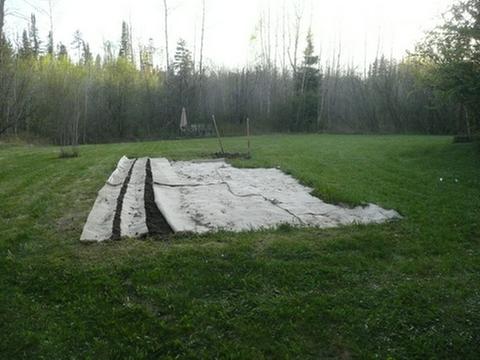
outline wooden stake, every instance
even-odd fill
[[[248,153],[249,158],[251,155],[251,150],[250,133],[250,121],[248,117],[247,117],[246,121],[247,131],[247,135]]]
[[[215,117],[215,115],[212,115],[212,119],[213,119],[214,126],[221,150],[221,153],[224,154],[225,154],[222,141],[220,135],[217,125]]]

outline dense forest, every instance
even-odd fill
[[[165,9],[166,66],[154,65],[157,52],[152,44],[140,45],[133,43],[130,26],[124,21],[117,42],[107,41],[102,54],[93,54],[79,30],[73,36],[72,51],[65,44],[55,43],[55,33],[40,34],[34,13],[20,40],[8,39],[3,33],[5,0],[0,0],[0,135],[32,134],[61,145],[70,145],[128,140],[178,137],[181,109],[186,108],[189,123],[196,129],[209,129],[212,115],[216,117],[224,134],[238,134],[244,131],[245,121],[249,117],[255,132],[421,133],[426,134],[460,134],[470,137],[479,128],[480,100],[480,1],[472,0],[457,2],[445,16],[442,24],[428,33],[415,51],[398,60],[379,55],[375,61],[363,69],[343,65],[340,49],[326,60],[315,49],[312,31],[301,31],[301,17],[294,17],[296,23],[287,25],[294,36],[274,36],[281,39],[273,44],[269,28],[260,26],[258,30],[258,52],[255,65],[237,69],[206,67],[201,55],[196,62],[185,40],[178,40],[172,57],[168,51],[168,13]]]

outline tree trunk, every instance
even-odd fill
[[[2,40],[3,36],[3,32],[5,13],[5,1],[7,0],[0,0],[0,40]]]
[[[1,135],[13,126],[13,124],[7,124],[4,128],[0,129],[0,135]]]
[[[203,0],[202,3],[202,20],[201,39],[200,49],[199,68],[199,72],[201,78],[203,74],[203,58],[204,44],[205,24],[206,7],[205,0]]]
[[[54,34],[53,15],[53,7],[52,0],[49,0],[48,4],[49,6],[49,16],[50,28],[51,40],[50,40],[53,47],[53,53],[55,52],[54,49]],[[0,0],[1,1],[6,1],[4,0]]]
[[[462,103],[461,103],[458,108],[458,119],[457,132],[459,136],[464,136],[470,138],[470,128],[468,118],[468,113],[466,108],[464,104]]]
[[[298,54],[299,41],[300,31],[301,27],[302,15],[299,14],[297,9],[296,16],[295,29],[294,42],[293,59],[290,54],[290,60],[293,72],[293,75],[295,79],[295,77],[297,72]]]
[[[88,115],[88,85],[89,84],[85,85],[84,98],[84,115],[83,134],[82,143],[85,144],[86,144],[86,134]]]
[[[165,25],[164,29],[165,35],[166,58],[166,74],[168,80],[168,75],[170,68],[169,52],[168,25],[168,13],[167,0],[164,0],[164,11]]]
[[[200,49],[199,66],[199,70],[198,79],[199,83],[198,98],[198,103],[197,114],[198,118],[202,118],[203,113],[202,104],[204,104],[203,97],[204,90],[203,87],[203,58],[204,46],[205,26],[206,8],[206,4],[205,0],[202,0],[202,17],[201,40]]]
[[[465,106],[465,124],[466,134],[469,140],[472,136],[471,132],[470,117],[470,115],[468,110]]]

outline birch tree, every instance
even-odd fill
[[[165,43],[166,63],[166,74],[168,80],[168,74],[170,70],[170,65],[169,46],[168,25],[168,9],[167,0],[163,0],[164,10],[164,29]]]
[[[203,58],[204,48],[205,28],[206,7],[206,0],[202,0],[202,15],[201,36],[200,48],[199,65],[199,72],[201,78],[203,74]]]

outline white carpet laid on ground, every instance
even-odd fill
[[[81,236],[81,240],[96,241],[102,241],[111,238],[114,220],[117,208],[118,200],[122,187],[135,160],[130,160],[125,157],[123,157],[119,162],[116,169],[109,178],[104,186],[99,192],[96,201],[89,215]]]
[[[164,158],[131,160],[124,157],[120,161],[116,169],[100,192],[88,219],[81,237],[82,241],[101,241],[126,237],[139,237],[149,234],[186,232],[201,233],[223,230],[230,231],[244,231],[271,228],[284,224],[325,228],[354,224],[381,223],[401,217],[395,210],[386,210],[372,204],[362,207],[350,208],[328,204],[311,195],[312,189],[301,185],[297,180],[277,169],[241,169],[233,167],[222,160],[172,162]]]

